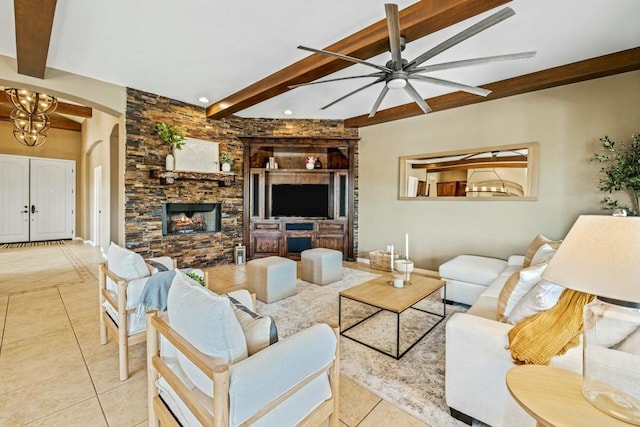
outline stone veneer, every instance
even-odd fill
[[[235,117],[218,120],[206,119],[204,108],[129,88],[127,92],[125,168],[125,246],[147,257],[158,256],[170,256],[176,258],[180,267],[192,266],[203,267],[233,262],[233,247],[243,243],[243,169],[242,142],[238,139],[239,135],[314,136],[358,137],[357,129],[344,128],[342,121],[311,120],[251,119]],[[227,153],[237,160],[231,165],[236,179],[233,185],[225,187],[214,181],[178,180],[172,185],[162,185],[159,179],[149,177],[152,169],[164,169],[166,155],[170,153],[170,147],[162,142],[156,134],[155,125],[159,122],[180,126],[186,132],[188,137],[218,142],[220,146],[220,153]],[[183,203],[222,203],[221,232],[170,236],[162,236],[162,202]],[[358,253],[357,243],[358,191],[357,155],[356,151],[354,241],[354,253]]]

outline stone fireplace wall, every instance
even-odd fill
[[[233,262],[233,247],[243,243],[243,182],[242,145],[238,135],[269,135],[332,136],[357,137],[358,130],[344,128],[342,121],[309,120],[249,119],[235,117],[219,120],[206,120],[204,108],[133,89],[127,90],[125,169],[125,245],[145,257],[160,256],[171,256],[177,259],[180,267],[192,266],[203,267]],[[170,147],[162,142],[156,134],[155,125],[159,122],[180,126],[189,137],[220,143],[220,153],[228,153],[236,160],[232,165],[232,170],[235,174],[235,182],[229,186],[221,186],[217,181],[187,180],[176,180],[174,184],[163,185],[158,178],[150,178],[150,170],[165,168],[165,156],[170,153]],[[183,203],[222,203],[221,232],[167,236],[162,236],[162,202]],[[355,181],[356,205],[354,240],[357,243],[357,196],[358,182],[356,173]]]

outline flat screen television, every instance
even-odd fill
[[[328,217],[329,203],[329,186],[326,184],[273,184],[271,188],[271,216],[278,217],[291,217],[295,216],[308,217]]]

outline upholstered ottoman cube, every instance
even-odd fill
[[[326,285],[338,281],[342,279],[342,252],[330,249],[322,248],[314,248],[306,250],[301,253],[301,274],[302,280],[320,285]]]
[[[262,302],[269,303],[277,301],[296,294],[296,262],[292,260],[276,256],[271,256],[252,260],[247,263],[247,281],[248,289],[256,294],[256,298]]]

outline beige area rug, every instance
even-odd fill
[[[61,244],[11,248],[5,249],[0,247],[0,296],[5,296],[79,283],[89,280],[96,280],[96,274],[84,264],[78,256],[71,250],[71,246],[78,243]]]
[[[445,321],[443,321],[398,361],[342,336],[340,340],[340,370],[342,374],[385,400],[394,404],[434,427],[466,425],[450,416],[444,398],[445,339],[444,332]],[[318,286],[298,279],[296,295],[271,304],[257,303],[258,314],[274,316],[280,337],[285,337],[316,323],[338,323],[338,292],[376,277],[375,274],[344,268],[343,280],[326,286]],[[396,319],[394,314],[382,312],[347,333],[361,340],[388,351],[395,348]],[[425,329],[424,324],[433,324],[438,318],[409,309],[401,318],[404,334],[401,340],[401,351]],[[349,325],[374,311],[369,307],[343,298],[343,325]],[[422,301],[419,307],[438,313],[442,313],[442,304],[437,293]],[[447,318],[455,312],[466,311],[464,307],[447,305]]]

